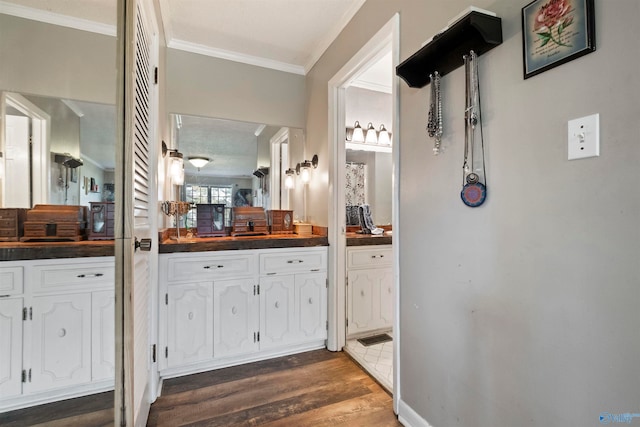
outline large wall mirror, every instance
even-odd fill
[[[181,199],[194,204],[225,204],[227,227],[230,220],[232,207],[247,206],[262,207],[266,210],[271,209],[293,209],[293,196],[284,184],[285,171],[291,167],[290,155],[302,150],[302,130],[282,126],[179,114],[171,114],[172,132],[171,148],[178,150],[183,156],[184,168],[184,183],[181,189]],[[196,226],[196,210],[192,209],[186,217],[186,227],[191,228]]]
[[[2,92],[2,122],[4,126],[3,136],[0,142],[4,172],[0,192],[0,207],[19,208],[30,208],[37,204],[76,205],[89,206],[90,202],[114,202],[115,134],[115,106],[96,103],[7,92]]]
[[[116,131],[116,71],[115,4],[87,5],[86,12],[94,11],[107,33],[74,29],[72,25],[59,25],[37,21],[41,13],[31,13],[39,2],[11,1],[2,10],[18,14],[0,13],[0,179],[0,207],[29,209],[38,204],[73,205],[89,206],[91,202],[113,201]],[[40,404],[75,397],[74,408],[101,408],[105,426],[113,416],[113,391],[116,375],[115,352],[114,292],[110,267],[113,257],[57,258],[62,254],[53,249],[47,259],[18,259],[18,268],[12,259],[3,259],[11,270],[21,270],[21,293],[3,299],[2,316],[6,307],[32,308],[33,322],[20,322],[19,328],[12,330],[8,347],[3,340],[2,348],[11,350],[12,359],[1,358],[2,364],[34,373],[8,392],[4,387],[0,393],[0,409],[3,417],[18,417],[17,424],[34,424],[28,416],[33,414],[46,423],[65,411],[61,409],[55,414]],[[69,264],[95,275],[90,284],[63,279],[54,287],[38,288],[38,269],[46,265],[67,272]],[[67,2],[47,2],[47,10],[54,12],[73,12]],[[42,244],[26,242],[24,248]],[[91,245],[81,242],[79,251]],[[34,19],[20,17],[23,12]],[[6,245],[23,245],[6,241]],[[75,21],[70,16],[65,23]],[[11,378],[3,375],[2,382]]]

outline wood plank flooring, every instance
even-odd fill
[[[37,406],[3,413],[0,414],[0,426],[7,427],[43,426],[54,427],[81,426],[86,427],[102,427],[113,426],[114,418],[113,404],[114,396],[113,391],[96,394]]]
[[[163,393],[151,407],[147,426],[269,426],[351,426],[401,426],[392,410],[392,398],[366,373],[345,354],[318,350],[305,353],[167,380],[163,383]]]
[[[319,350],[254,363],[165,380],[162,394],[151,407],[147,426],[254,426],[277,427],[329,426],[370,427],[401,426],[392,410],[392,397],[364,371],[344,353]],[[113,425],[113,392],[108,392],[0,414],[0,423],[3,427],[32,426],[62,427],[67,426],[97,427]]]

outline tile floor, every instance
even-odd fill
[[[348,339],[345,347],[345,351],[364,368],[384,387],[391,393],[393,390],[393,342],[391,341],[370,346],[364,346],[355,339]]]

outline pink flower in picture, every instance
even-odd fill
[[[571,0],[550,0],[541,7],[536,15],[533,30],[539,37],[542,42],[540,46],[543,46],[550,42],[550,41],[560,46],[571,47],[571,45],[565,43],[561,40],[562,34],[566,28],[572,24],[574,16],[570,15],[573,10],[571,6]]]

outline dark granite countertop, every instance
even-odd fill
[[[195,252],[253,249],[286,248],[305,247],[324,246],[328,246],[328,240],[327,236],[313,235],[281,234],[275,235],[240,236],[236,237],[226,236],[222,237],[194,238],[191,239],[183,238],[179,241],[166,239],[159,244],[159,253]]]
[[[278,235],[262,235],[252,236],[196,238],[189,239],[183,238],[179,241],[168,239],[163,240],[159,245],[159,253],[190,252],[254,249],[285,248],[328,246],[328,240],[327,236],[313,235],[282,234]],[[91,257],[114,256],[115,252],[114,240],[108,241],[48,242],[0,242],[0,261],[12,261],[42,259],[72,258]]]
[[[392,244],[392,235],[390,232],[386,232],[381,235],[360,234],[353,232],[346,232],[346,246],[357,246],[380,245],[388,245]]]
[[[114,256],[115,252],[114,240],[102,240],[104,241],[54,242],[0,242],[0,261],[13,261],[43,259],[72,258]]]

